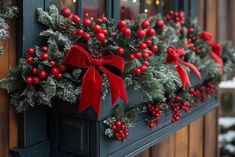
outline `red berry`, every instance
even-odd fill
[[[142,65],[140,68],[141,72],[143,72],[147,71],[148,67],[146,65]]]
[[[80,17],[76,15],[74,15],[73,18],[73,22],[77,24],[80,24]]]
[[[65,72],[65,66],[64,65],[60,65],[59,68],[59,70],[63,72],[64,70]]]
[[[105,38],[102,42],[102,44],[107,44],[108,42],[107,38],[106,40]]]
[[[82,36],[83,36],[84,32],[84,30],[80,29],[77,30],[77,35]]]
[[[149,62],[148,61],[144,61],[143,65],[149,66]]]
[[[61,11],[61,13],[63,16],[68,18],[69,17],[73,14],[72,13],[70,9],[66,7],[67,8],[63,8]]]
[[[73,31],[72,30],[71,35],[76,36],[77,34],[77,32],[76,31]]]
[[[143,30],[141,29],[137,31],[137,37],[140,38],[144,38],[146,34],[147,33]]]
[[[147,34],[148,37],[151,37],[155,35],[155,30],[153,28],[149,28],[151,29],[148,29]]]
[[[192,28],[189,28],[188,32],[189,30],[189,33],[193,33],[194,32],[194,28],[190,27]]]
[[[135,58],[136,57],[132,54],[130,54],[129,57],[130,60],[134,60]]]
[[[154,53],[158,51],[158,46],[154,45],[154,47],[153,45],[151,51]]]
[[[118,24],[119,28],[123,28],[126,27],[126,22],[124,20],[120,20]]]
[[[33,77],[33,84],[39,84],[40,83],[40,79],[37,77]]]
[[[164,21],[160,19],[161,20],[157,20],[157,26],[161,28],[163,27],[164,23]]]
[[[112,125],[111,129],[115,131],[117,129],[116,125]]]
[[[89,40],[91,37],[89,33],[85,32],[84,31],[83,37],[85,40]]]
[[[149,126],[149,128],[152,128],[150,129],[154,128],[154,124],[152,123],[150,123]]]
[[[89,19],[84,19],[83,24],[83,25],[87,27],[90,26],[91,22],[91,20]]]
[[[56,75],[60,74],[59,73],[59,69],[57,67],[53,67],[51,70],[51,74]]]
[[[45,79],[47,76],[47,72],[44,70],[39,72],[39,76],[41,79]]]
[[[102,29],[101,31],[106,37],[108,33],[109,32],[105,29]]]
[[[28,57],[27,59],[27,63],[31,64],[32,62],[33,64],[34,58],[32,57]]]
[[[116,125],[119,127],[121,127],[122,123],[121,121],[116,121]]]
[[[98,33],[96,36],[98,40],[102,42],[103,41],[105,40],[105,35],[102,33]]]
[[[155,54],[151,51],[149,51],[148,54],[149,56],[153,56]]]
[[[129,28],[125,28],[122,33],[124,33],[122,34],[126,37],[130,37],[131,35],[131,30]]]
[[[33,79],[30,75],[29,77],[27,77],[25,81],[26,81],[27,84],[31,85],[33,83]]]
[[[135,73],[136,75],[140,75],[141,73],[141,71],[138,67],[136,70],[135,68]]]
[[[135,57],[138,58],[138,59],[142,57],[142,53],[137,51],[136,53],[135,51]]]
[[[48,47],[47,46],[43,46],[42,48],[41,46],[41,50],[44,52],[48,51]]]
[[[50,64],[52,67],[56,65],[56,62],[54,61],[50,61]]]
[[[124,53],[124,49],[120,47],[117,49],[117,54],[119,55],[123,55]]]
[[[147,47],[148,46],[144,43],[140,43],[139,46],[140,51],[141,50],[145,50]]]
[[[96,24],[96,25],[93,26],[93,28],[94,32],[98,33],[101,32],[101,26]]]
[[[125,134],[125,137],[128,137],[129,135],[129,133],[127,131]]]
[[[149,21],[146,20],[141,23],[141,27],[145,29],[149,28],[150,24]]]
[[[126,128],[125,124],[124,126],[123,124],[121,127],[122,130],[125,130]]]
[[[145,42],[147,46],[151,46],[152,45],[152,41],[149,39],[148,38]]]
[[[42,53],[40,57],[42,60],[47,60],[49,57],[48,53]]]
[[[121,135],[117,132],[115,135],[116,138],[119,138],[120,136]]]
[[[56,74],[56,78],[59,79],[63,78],[63,76],[60,72],[57,76]]]
[[[107,18],[106,17],[102,17],[101,19],[103,23],[106,23],[107,22]]]
[[[35,53],[35,49],[31,48],[30,47],[27,51],[28,55],[33,55]]]
[[[33,69],[32,67],[32,72],[33,74],[37,74],[38,73],[38,69],[34,67]]]
[[[146,51],[145,54],[144,52],[142,56],[145,60],[146,59],[150,56],[149,55]]]

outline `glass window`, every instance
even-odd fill
[[[176,1],[174,0],[175,1],[169,0],[162,0],[161,3],[163,4],[161,4],[163,7],[163,11],[164,13],[169,11],[170,10],[176,10]]]
[[[150,16],[152,16],[158,14],[160,10],[160,4],[161,6],[160,0],[145,0],[146,6],[145,12]]]
[[[105,12],[105,0],[83,0],[83,15],[86,17],[100,17],[104,16]]]
[[[140,0],[120,0],[120,15],[121,19],[128,19],[132,20],[136,18],[135,17],[140,13]]]
[[[77,0],[49,0],[49,4],[52,5],[52,4],[56,5],[59,9],[61,9],[65,7],[69,7],[72,11],[72,12],[76,13],[77,11]]]

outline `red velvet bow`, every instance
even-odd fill
[[[220,76],[222,76],[223,72],[223,60],[221,58],[222,53],[223,49],[221,45],[216,43],[213,39],[209,42],[210,48],[211,46],[211,51],[209,53],[212,59],[219,65],[220,69]]]
[[[180,61],[180,57],[184,57],[182,56],[186,54],[181,52],[183,51],[182,50],[178,51],[175,49],[171,47],[169,47],[167,51],[168,55],[167,58],[167,62],[166,62],[167,64],[172,63],[174,63],[176,65],[176,69],[181,79],[182,85],[183,90],[185,90],[186,85],[189,84],[187,85],[191,86],[191,83],[187,73],[181,65],[187,66],[188,67],[192,70],[194,71],[197,76],[197,77],[201,79],[201,73],[198,71],[197,66],[196,68],[193,64],[186,62],[184,62]]]
[[[64,62],[64,64],[68,66],[72,66],[78,68],[88,68],[85,74],[84,74],[82,86],[82,92],[79,106],[78,111],[80,112],[84,111],[87,107],[91,106],[97,113],[100,113],[100,105],[102,90],[102,78],[99,73],[96,69],[97,68],[103,72],[109,80],[110,84],[112,99],[112,104],[115,104],[119,97],[126,103],[128,103],[128,99],[124,82],[122,78],[121,77],[114,74],[104,67],[103,65],[109,65],[115,67],[121,71],[123,73],[125,64],[124,59],[118,56],[104,56],[99,59],[93,59],[91,56],[85,49],[78,45],[74,45],[69,51],[66,56]]]

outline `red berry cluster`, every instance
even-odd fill
[[[151,117],[148,121],[147,119],[149,128],[154,128],[154,123],[157,125],[161,124],[160,123],[160,118],[162,114],[162,106],[160,104],[156,106],[151,105],[153,104],[148,104],[147,107],[147,111],[150,113]]]
[[[129,136],[128,130],[129,131],[127,127],[122,121],[119,120],[115,122],[111,127],[111,128],[114,132],[114,134],[115,138],[119,141],[125,141],[123,140]]]
[[[88,28],[92,28],[92,29],[94,32],[96,37],[101,43],[105,44],[109,41],[106,38],[107,34],[108,36],[108,31],[104,28],[100,27],[102,26],[97,23],[105,23],[107,22],[107,18],[105,17],[100,17],[102,18],[98,18],[95,22],[94,19],[95,18],[85,18],[82,23],[84,28],[83,30],[81,26],[78,30],[76,30],[71,32],[72,35],[81,37],[85,40],[90,40],[92,35],[84,30],[88,30]],[[68,8],[64,8],[61,10],[61,14],[65,17],[72,20],[76,25],[80,25],[81,24],[81,20],[79,16],[77,15],[72,14],[72,11]]]
[[[50,56],[49,55],[47,52],[48,51],[48,47],[47,46],[43,46],[42,48],[41,46],[41,51],[42,51],[41,55],[38,57],[36,54],[36,53],[35,49],[31,48],[28,49],[27,54],[28,52],[27,63],[30,64],[32,66],[32,70],[30,75],[26,77],[25,82],[30,85],[33,84],[40,84],[41,80],[45,79],[47,78],[49,73],[48,70],[49,69],[40,69],[39,71],[38,66],[38,61],[42,62],[43,61],[48,61]],[[57,66],[55,61],[49,61],[49,62],[51,66],[50,72],[53,76],[54,75],[59,79],[63,77],[62,71],[63,72],[65,71],[65,67],[63,65]],[[36,60],[37,62],[35,62]]]
[[[136,75],[140,75],[143,72],[147,71],[149,65],[148,58],[154,55],[158,50],[158,46],[153,44],[152,40],[150,39],[155,35],[155,31],[154,29],[150,27],[150,22],[146,20],[142,22],[139,29],[135,32],[131,32],[131,29],[127,27],[126,21],[122,20],[120,20],[118,24],[119,29],[119,33],[120,31],[124,37],[131,37],[132,35],[139,40],[136,41],[140,41],[138,43],[137,49],[139,49],[133,53],[130,54],[129,57],[130,60],[139,59],[142,64],[141,66],[137,67],[134,71]],[[124,49],[122,48],[118,48],[117,53],[117,54],[121,55],[124,53]]]
[[[196,89],[193,88],[189,90],[189,94],[192,95],[190,96],[198,99],[200,98],[200,91]]]
[[[182,99],[180,96],[175,96],[175,98],[171,101],[169,103],[172,108],[173,111],[172,116],[172,122],[174,123],[180,120],[181,116],[182,116],[181,112],[180,112],[182,108],[181,109]]]
[[[200,53],[201,51],[201,46],[199,46],[199,41],[194,35],[193,37],[189,37],[187,40],[187,47],[193,51],[197,53]]]
[[[206,86],[202,85],[199,89],[201,96],[200,100],[203,102],[206,102],[207,100],[207,90]]]
[[[184,25],[185,23],[185,15],[183,11],[177,12],[175,12],[171,10],[171,11],[168,12],[165,17],[166,17],[166,19],[168,22],[173,21],[175,26],[178,25]]]

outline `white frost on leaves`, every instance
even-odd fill
[[[219,119],[219,125],[225,128],[231,127],[231,126],[235,125],[235,118],[233,117],[222,117],[220,118]]]
[[[235,90],[235,76],[232,80],[224,81],[223,81],[219,84],[219,88],[227,88],[231,89],[231,88]]]
[[[219,141],[222,142],[230,142],[234,140],[235,138],[235,131],[228,131],[227,133],[221,134],[219,136]]]
[[[235,151],[235,146],[231,144],[227,144],[224,148],[225,149],[231,153],[233,153],[234,155]]]

